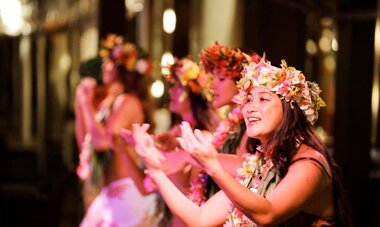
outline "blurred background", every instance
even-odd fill
[[[157,130],[164,130],[170,125],[165,98],[166,88],[162,87],[160,63],[170,61],[171,56],[183,57],[189,54],[195,59],[202,48],[218,40],[221,44],[265,54],[273,65],[279,65],[282,58],[286,60],[288,64],[302,70],[309,80],[318,82],[323,90],[322,96],[328,105],[322,111],[316,127],[343,170],[344,184],[352,204],[354,220],[357,226],[380,226],[380,130],[379,126],[380,84],[380,0],[357,1],[353,0],[0,0],[0,226],[78,226],[83,214],[80,195],[80,186],[74,170],[79,160],[74,135],[73,99],[76,86],[81,78],[80,67],[83,62],[98,55],[99,41],[110,33],[116,33],[148,50],[154,60],[154,83],[152,93],[156,100],[156,110]]]

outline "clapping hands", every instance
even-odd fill
[[[213,138],[211,134],[197,129],[193,131],[188,122],[182,122],[181,127],[180,125],[182,136],[177,139],[185,151],[189,152],[194,159],[198,162],[200,166],[206,170],[207,172],[212,171],[218,166],[220,165],[218,159],[218,153],[213,144],[212,143]]]
[[[156,170],[162,170],[162,163],[165,158],[160,151],[156,148],[154,139],[149,135],[147,131],[149,128],[149,124],[143,124],[141,125],[137,124],[133,124],[133,128],[132,131],[125,129],[121,129],[121,135],[127,143],[135,145],[135,149],[137,153],[144,161],[149,171]]]

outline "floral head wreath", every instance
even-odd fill
[[[219,74],[224,75],[228,77],[236,79],[237,78],[241,78],[241,72],[243,69],[243,65],[248,64],[251,60],[257,63],[260,59],[259,55],[255,54],[251,56],[246,54],[237,48],[232,48],[220,45],[217,41],[214,44],[203,49],[199,56],[201,63],[201,67],[207,72],[215,75]]]
[[[102,58],[108,58],[112,60],[116,65],[123,65],[128,72],[137,72],[143,75],[150,76],[152,72],[152,61],[149,57],[147,53],[146,53],[140,48],[133,43],[125,42],[122,36],[119,36],[115,34],[109,34],[105,39],[101,41],[101,45],[100,49],[99,54]]]
[[[193,61],[190,58],[186,57],[181,59],[176,59],[172,65],[168,66],[169,70],[166,71],[169,73],[164,75],[170,83],[180,82],[182,86],[190,90],[194,93],[202,95],[208,100],[206,101],[211,101],[212,97],[210,92],[208,88],[211,81],[209,77],[207,77],[206,73]]]
[[[303,112],[309,122],[313,125],[318,118],[318,110],[322,107],[326,106],[325,103],[319,95],[321,91],[318,85],[314,82],[306,81],[305,77],[301,71],[297,70],[293,67],[288,67],[284,59],[282,60],[281,69],[273,66],[263,58],[258,64],[251,62],[249,65],[245,66],[242,72],[243,78],[238,82],[237,86],[239,89],[239,94],[235,96],[233,101],[239,104],[242,104],[246,101],[248,93],[253,87],[263,87],[267,90],[276,94],[289,103],[292,108],[294,108],[293,104],[296,103]]]

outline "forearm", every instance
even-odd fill
[[[261,196],[253,192],[239,182],[232,176],[227,172],[220,167],[215,169],[209,173],[214,180],[216,182],[236,208],[243,212],[246,216],[253,220],[258,224],[265,224],[271,222],[271,216],[272,204],[268,200]]]
[[[96,149],[100,150],[109,148],[109,145],[105,126],[96,120],[95,115],[95,111],[91,103],[87,102],[82,104],[82,109],[83,117],[85,125],[87,125],[88,131],[91,135],[92,139],[92,141]]]
[[[222,166],[224,170],[233,176],[236,176],[236,173],[237,169],[241,167],[244,160],[240,157],[236,155],[232,154],[219,154],[218,157],[218,159]]]
[[[190,200],[183,194],[179,190],[162,171],[155,171],[151,176],[155,182],[159,190],[161,195],[170,209],[173,213],[175,215],[181,219],[187,226],[195,226],[193,227],[203,226],[200,220],[201,212],[201,208],[194,203]]]

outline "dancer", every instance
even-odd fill
[[[78,112],[82,114],[86,132],[80,155],[80,164],[77,169],[77,173],[84,183],[84,195],[99,188],[99,193],[89,207],[82,221],[80,226],[149,226],[150,218],[153,214],[155,205],[155,195],[143,196],[138,189],[143,187],[132,180],[132,166],[139,163],[139,159],[132,146],[126,145],[119,134],[120,128],[131,128],[133,123],[151,122],[150,116],[149,89],[151,66],[151,62],[147,55],[133,43],[125,43],[122,37],[115,35],[109,35],[102,43],[99,55],[103,58],[102,73],[102,80],[106,90],[106,95],[99,104],[98,109],[93,108],[94,92],[96,85],[95,79],[87,78],[81,82],[77,89]]]
[[[210,81],[206,74],[201,70],[197,64],[188,57],[180,59],[175,59],[175,63],[167,68],[168,75],[164,75],[171,86],[169,90],[170,99],[169,106],[169,110],[175,115],[179,117],[179,121],[174,121],[168,133],[154,134],[155,144],[165,155],[175,155],[179,147],[179,144],[176,139],[180,134],[180,129],[179,124],[182,120],[188,122],[191,128],[201,130],[209,133],[214,131],[219,122],[219,118],[217,113],[210,105],[210,101],[211,95],[208,89]],[[189,165],[186,165],[178,171],[174,173],[168,174],[169,178],[180,191],[185,195],[189,195],[191,191],[190,182],[198,176],[200,169]],[[178,218],[172,215],[163,202],[160,206],[163,213],[158,215],[162,215],[159,226],[185,226]],[[165,164],[168,170],[182,157],[176,156],[177,159]],[[128,142],[129,140],[129,130],[122,130],[122,134]],[[145,180],[146,185],[149,185],[149,178]],[[146,191],[155,190],[154,189],[146,189]],[[135,179],[140,182],[143,179]]]
[[[251,154],[246,156],[244,164],[238,171],[237,180],[225,171],[218,160],[216,151],[211,143],[204,139],[204,135],[196,129],[194,133],[186,123],[181,126],[182,132],[182,137],[179,141],[185,150],[190,151],[192,155],[222,189],[200,207],[195,204],[182,195],[168,180],[161,168],[163,157],[152,144],[152,138],[145,131],[147,126],[140,127],[134,124],[134,134],[137,151],[143,158],[148,167],[149,173],[157,185],[165,201],[172,211],[177,215],[189,226],[216,226],[224,224],[224,226],[270,226],[274,225],[293,226],[351,226],[344,205],[344,193],[340,180],[338,168],[333,159],[328,153],[327,149],[314,132],[313,125],[318,117],[318,110],[325,105],[319,95],[320,91],[318,85],[307,81],[301,72],[283,62],[281,68],[273,67],[262,58],[259,64],[253,63],[245,67],[243,73],[244,77],[238,82],[239,94],[233,99],[242,106],[244,118],[247,128],[247,134],[250,138],[247,145]]]

